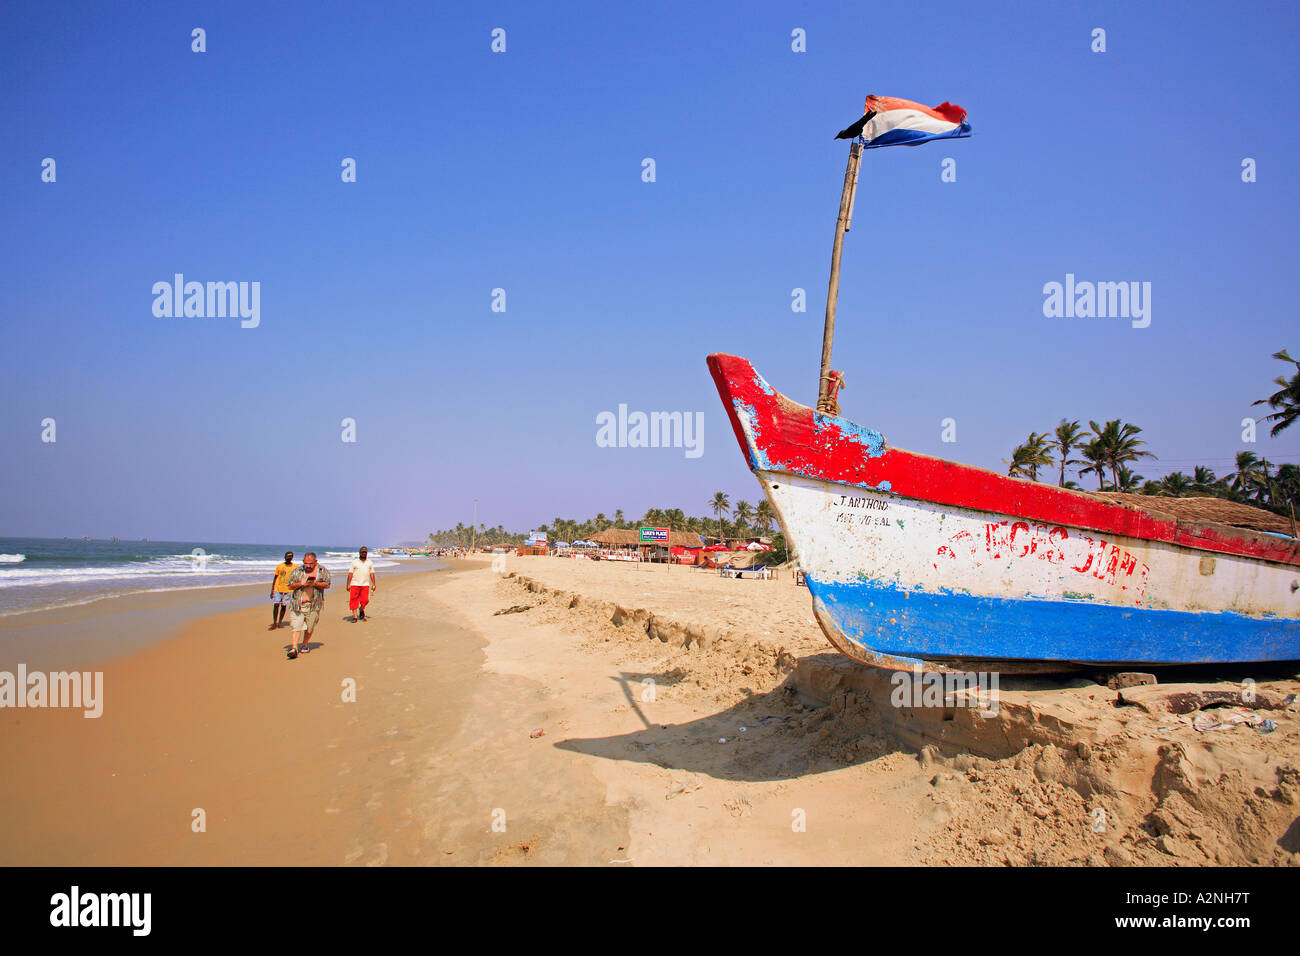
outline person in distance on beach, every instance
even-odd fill
[[[304,654],[309,651],[308,644],[318,623],[324,600],[324,591],[330,587],[329,570],[318,564],[315,552],[306,552],[302,565],[293,571],[289,578],[289,586],[293,592],[289,615],[292,632],[292,645],[287,655],[290,660],[297,658],[300,648]]]
[[[283,562],[277,565],[274,573],[270,598],[272,605],[272,623],[267,629],[272,630],[282,626],[286,612],[291,602],[293,594],[288,584],[289,577],[295,567],[293,560],[293,552],[289,551],[285,553]]]
[[[350,621],[356,623],[358,610],[361,622],[366,620],[365,611],[371,592],[376,590],[373,562],[368,558],[368,549],[364,546],[359,549],[359,556],[351,562],[347,582],[349,594],[349,608],[353,613]]]

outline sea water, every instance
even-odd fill
[[[265,583],[269,592],[275,567],[288,549],[294,552],[294,562],[300,564],[305,551],[314,549],[319,560],[330,572],[336,586],[342,587],[356,548],[293,542],[269,545],[192,541],[180,542],[18,538],[0,538],[0,616],[48,608],[72,606],[133,593],[168,591]],[[399,559],[373,552],[370,556],[376,570],[397,568]],[[427,559],[416,558],[408,560],[425,563]]]

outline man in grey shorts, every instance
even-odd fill
[[[324,591],[330,587],[330,577],[327,569],[318,564],[315,552],[307,552],[304,556],[302,565],[293,570],[289,578],[289,586],[293,594],[289,614],[289,619],[292,632],[292,645],[287,655],[290,660],[297,659],[301,645],[302,654],[309,651],[308,644],[317,625],[324,602]]]

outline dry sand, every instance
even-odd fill
[[[1165,686],[1116,692],[1084,675],[1002,679],[998,714],[985,718],[972,708],[894,708],[888,673],[858,666],[830,649],[809,616],[810,594],[789,579],[740,581],[690,569],[524,558],[498,586],[501,602],[533,606],[516,616],[538,621],[537,638],[558,626],[594,661],[579,671],[589,675],[612,655],[628,680],[651,674],[661,686],[657,704],[635,706],[641,726],[613,736],[578,732],[561,746],[608,758],[600,772],[614,794],[633,799],[631,850],[639,862],[721,862],[971,864],[1187,865],[1300,864],[1300,721],[1294,696],[1300,689],[1293,667],[1194,668],[1161,673]],[[1158,705],[1171,692],[1239,691],[1254,680],[1257,701],[1280,707],[1256,712],[1278,724],[1270,734],[1244,726],[1201,732],[1192,727],[1193,714],[1173,715]],[[669,791],[684,777],[704,813],[683,832],[684,816],[655,802],[655,787]],[[507,643],[491,641],[488,666],[510,667]],[[640,835],[667,828],[678,838],[671,847]],[[806,811],[807,832],[791,835],[796,810]],[[652,765],[633,777],[618,768],[629,760]]]
[[[49,864],[745,864],[1289,863],[1300,859],[1296,807],[1300,723],[1293,707],[1266,712],[1280,727],[1267,735],[1247,727],[1199,733],[1186,718],[1115,704],[1118,693],[1085,679],[1003,681],[999,714],[987,720],[964,708],[891,708],[887,681],[831,652],[810,616],[808,592],[789,581],[737,581],[685,569],[511,556],[505,578],[476,563],[383,581],[368,624],[346,624],[342,592],[331,593],[313,653],[293,663],[283,659],[288,631],[267,632],[264,607],[202,618],[174,638],[105,666],[105,712],[98,721],[60,710],[0,710],[0,862]],[[1258,674],[1260,695],[1274,699],[1300,690],[1291,673]],[[192,828],[195,808],[206,812],[206,832]],[[342,699],[347,679],[356,681],[356,702]]]

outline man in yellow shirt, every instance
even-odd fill
[[[275,570],[270,598],[272,603],[272,614],[273,622],[267,630],[273,630],[283,625],[283,620],[287,609],[291,603],[293,595],[288,583],[289,577],[295,568],[293,551],[287,551],[284,556],[284,562],[277,565]]]

